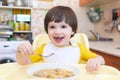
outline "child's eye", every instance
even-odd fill
[[[62,26],[62,28],[66,28],[68,26]]]
[[[55,28],[55,26],[50,26],[50,28]]]

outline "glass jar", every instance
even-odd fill
[[[21,0],[15,0],[15,6],[18,6],[22,7],[23,5],[23,1]]]
[[[19,29],[20,27],[20,31],[24,31],[25,29],[25,24],[22,20],[19,24],[20,25]]]
[[[19,23],[17,22],[13,23],[15,24],[14,31],[19,31]]]
[[[30,24],[26,23],[25,24],[25,29],[26,31],[30,31]]]

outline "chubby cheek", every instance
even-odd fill
[[[52,35],[49,33],[48,32],[49,39],[52,40]]]
[[[64,43],[69,43],[71,36],[72,35],[67,35],[64,40]]]
[[[53,42],[54,39],[53,36],[54,35],[53,32],[49,31],[48,30],[48,35],[50,40]]]

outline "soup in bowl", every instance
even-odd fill
[[[29,68],[28,68],[27,72],[29,76],[31,76],[35,78],[40,78],[51,79],[55,80],[53,79],[57,80],[55,79],[60,80],[73,80],[77,79],[80,73],[79,69],[71,65],[63,65],[59,64],[45,63],[41,63],[41,64],[33,66]]]

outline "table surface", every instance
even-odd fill
[[[28,68],[36,65],[40,65],[42,63],[37,63],[26,65],[20,65],[16,63],[6,63],[4,64],[0,64],[0,80],[47,80],[49,79],[45,79],[39,78],[40,79],[36,78],[38,79],[33,78],[27,74],[27,70]],[[79,69],[80,71],[80,73],[78,79],[75,80],[119,80],[120,78],[120,71],[115,68],[109,66],[103,65],[96,71],[92,72],[87,72],[85,68],[86,65],[84,64],[74,64],[73,66]]]

